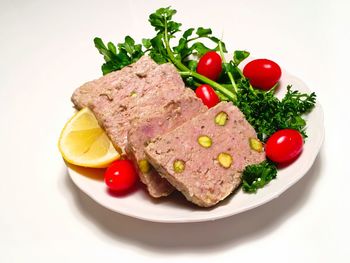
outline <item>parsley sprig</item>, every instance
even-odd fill
[[[212,86],[217,93],[221,100],[230,101],[242,111],[248,121],[255,129],[260,140],[265,141],[272,134],[281,129],[289,128],[298,130],[306,138],[306,122],[303,115],[311,111],[316,102],[316,93],[306,94],[301,93],[288,86],[286,95],[280,100],[275,96],[275,87],[268,91],[255,90],[241,72],[239,67],[240,63],[249,56],[249,52],[240,50],[234,51],[232,59],[225,61],[226,46],[224,42],[213,35],[211,29],[200,27],[187,29],[177,38],[177,34],[181,32],[181,24],[173,20],[176,10],[166,7],[157,10],[149,16],[149,21],[156,33],[155,37],[142,39],[142,43],[137,44],[132,37],[126,36],[123,43],[115,45],[109,41],[106,46],[100,38],[94,38],[95,46],[104,58],[105,62],[102,66],[102,73],[106,74],[122,68],[135,62],[142,56],[147,54],[155,61],[160,64],[170,62],[176,67],[186,84],[193,88],[204,83]],[[248,166],[243,173],[243,190],[247,192],[254,192],[276,177],[277,171],[276,165],[269,160],[260,164]],[[223,60],[223,71],[218,81],[214,81],[196,72],[198,58],[212,50],[219,51]],[[210,43],[211,47],[204,44],[203,40]],[[177,39],[177,44],[171,45]]]
[[[277,174],[277,170],[275,164],[268,160],[266,161],[261,162],[263,163],[247,166],[246,168],[243,172],[242,177],[243,177],[242,188],[245,192],[251,193],[255,193],[258,189],[263,187],[267,184],[272,180],[276,178]]]

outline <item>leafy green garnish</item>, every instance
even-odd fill
[[[302,116],[314,107],[316,100],[316,93],[304,94],[294,90],[288,85],[286,94],[280,101],[275,95],[275,87],[268,91],[255,90],[245,77],[239,67],[240,63],[248,57],[251,53],[241,50],[235,50],[231,59],[225,61],[226,45],[222,40],[212,35],[212,29],[202,27],[186,29],[178,40],[177,45],[172,46],[170,41],[175,41],[176,36],[181,30],[181,24],[173,20],[176,10],[166,7],[157,10],[149,16],[149,21],[156,33],[152,38],[142,39],[142,44],[138,44],[129,36],[125,37],[124,43],[116,45],[110,42],[106,46],[100,38],[94,38],[95,45],[99,52],[103,55],[105,62],[102,66],[103,74],[120,69],[135,62],[146,53],[155,61],[160,64],[170,62],[176,67],[187,86],[194,88],[202,84],[209,84],[216,92],[221,101],[230,101],[242,111],[248,121],[255,129],[260,140],[264,141],[272,134],[281,129],[289,128],[298,130],[306,138],[306,122]],[[276,166],[269,160],[260,164],[248,166],[243,173],[243,191],[254,192],[276,177],[277,171]],[[218,81],[214,81],[196,72],[198,58],[212,50],[219,51],[223,61],[222,65],[223,71]],[[201,41],[206,39],[206,45]]]
[[[244,114],[249,123],[254,127],[260,140],[264,141],[274,133],[279,130],[288,128],[298,130],[305,138],[306,136],[305,128],[306,122],[301,115],[307,113],[314,107],[316,97],[315,93],[307,94],[302,94],[297,91],[293,91],[289,85],[287,88],[287,92],[283,99],[279,100],[274,94],[274,88],[267,92],[258,90],[253,90],[250,85],[248,80],[244,79],[241,79],[238,85],[239,89],[237,102],[236,104]]]
[[[102,71],[104,75],[113,71],[119,70],[122,68],[135,62],[144,55],[141,44],[135,44],[134,39],[126,35],[124,43],[117,44],[118,50],[112,42],[108,42],[107,47],[101,39],[96,37],[94,40],[95,46],[102,55],[104,56],[105,62],[102,66]]]
[[[258,189],[263,187],[271,181],[271,180],[276,178],[277,174],[277,169],[275,164],[274,164],[270,161],[261,162],[263,163],[247,166],[243,172],[242,177],[242,189],[246,192],[251,193],[255,193]]]
[[[233,60],[236,66],[237,66],[251,54],[247,51],[242,51],[236,50],[238,51],[234,51],[234,55]]]

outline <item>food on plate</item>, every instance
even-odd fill
[[[127,141],[127,133],[131,125],[131,121],[151,114],[157,108],[164,106],[174,99],[182,95],[185,90],[185,86],[180,76],[172,64],[168,63],[167,64],[157,65],[154,69],[147,73],[140,74],[130,69],[134,68],[134,66],[127,69],[128,78],[126,79],[138,85],[129,90],[129,96],[121,98],[124,91],[118,84],[118,80],[114,82],[114,86],[107,91],[104,91],[95,98],[90,101],[88,105],[95,115],[99,123],[104,129],[115,147],[123,149],[126,145]],[[124,85],[128,87],[128,81],[123,80]],[[109,75],[102,77],[109,79]],[[80,96],[75,96],[78,101]],[[123,68],[122,71],[127,68]]]
[[[301,134],[297,130],[289,129],[284,129],[278,131],[271,135],[267,141],[265,146],[266,154],[269,159],[277,163],[285,163],[291,161],[298,156],[301,152],[303,148],[303,138]]]
[[[256,193],[259,188],[263,188],[266,185],[272,180],[276,178],[277,174],[277,171],[273,162],[267,160],[258,164],[250,165],[245,168],[242,174],[242,188],[244,192],[251,193]]]
[[[67,123],[63,129],[60,136],[58,146],[63,158],[68,162],[77,165],[87,167],[100,168],[107,167],[112,162],[120,157],[120,154],[115,149],[102,128],[101,129],[93,113],[88,108],[84,108],[77,112]]]
[[[104,96],[100,97],[91,103],[90,107],[100,124],[105,130],[107,135],[115,146],[124,149],[127,143],[127,133],[131,126],[133,121],[153,113],[156,108],[165,106],[175,97],[181,96],[185,89],[184,87],[170,86],[168,85],[164,87],[158,86],[154,86],[153,90],[139,97],[135,96],[131,96],[120,101],[119,101],[117,96],[112,101]]]
[[[128,67],[122,69],[119,74],[120,80],[117,76],[113,81],[113,85],[110,83],[111,79],[109,74],[97,80],[103,83],[109,83],[108,90],[104,90],[102,85],[98,93],[94,93],[94,96],[89,96],[89,92],[82,92],[85,88],[86,84],[79,88],[73,94],[72,100],[78,108],[84,102],[86,102],[95,115],[101,127],[103,127],[116,149],[124,151],[127,144],[127,135],[133,123],[141,122],[149,117],[158,115],[158,119],[164,119],[163,131],[159,127],[154,132],[164,132],[177,126],[188,119],[206,109],[206,108],[190,89],[186,89],[184,84],[180,76],[173,65],[169,64],[158,65],[154,66],[150,59],[142,57],[139,61]],[[143,172],[139,169],[141,180],[146,185],[149,192],[153,197],[158,197],[165,196],[171,193],[173,189],[168,182],[160,177],[156,171],[150,167],[150,171]],[[136,149],[133,145],[134,141],[132,141],[128,152],[137,166],[142,159],[143,148]],[[124,85],[129,88],[130,95],[123,98],[125,91],[117,84]],[[147,72],[141,73],[140,65],[147,65]],[[181,107],[172,108],[172,105],[179,105],[179,102],[174,100],[174,97],[181,101]],[[175,111],[167,114],[165,109],[168,107]],[[143,160],[141,168],[148,164]],[[132,89],[128,86],[129,81],[131,83]]]
[[[183,81],[172,64],[166,64],[158,65],[148,56],[144,56],[137,61],[137,62],[118,71],[113,72],[98,79],[86,83],[77,89],[73,94],[71,99],[77,109],[89,106],[89,103],[102,96],[109,100],[117,99],[121,101],[130,97],[140,97],[149,91],[153,90],[155,86],[160,86],[166,89],[166,85],[170,85],[180,87],[184,87]]]
[[[112,73],[95,80],[87,82],[77,89],[74,92],[71,99],[77,109],[80,109],[88,106],[90,102],[102,95],[113,98],[116,92],[117,93],[118,99],[121,100],[128,97],[134,93],[141,94],[149,89],[153,88],[153,84],[157,83],[152,78],[148,77],[151,71],[152,72],[159,67],[154,61],[147,56],[144,56],[131,66],[126,67],[119,71],[112,72]],[[148,85],[146,80],[153,81]],[[176,82],[175,78],[172,82]]]
[[[183,193],[188,200],[200,206],[207,207],[213,206],[226,197],[240,185],[241,181],[241,174],[245,167],[252,164],[260,163],[265,160],[265,153],[261,151],[257,151],[251,148],[249,140],[253,138],[257,140],[256,134],[254,129],[246,120],[240,110],[229,102],[221,102],[218,105],[199,115],[175,129],[163,135],[157,137],[152,140],[145,149],[146,154],[150,163],[178,190]],[[215,121],[216,116],[222,112],[226,113],[228,117],[225,125],[218,125]],[[202,144],[198,138],[206,138],[205,144]],[[210,143],[206,140],[210,138]]]
[[[244,192],[253,193],[266,185],[277,176],[277,163],[289,161],[301,154],[304,139],[307,139],[305,115],[312,110],[316,102],[316,93],[304,94],[287,86],[283,99],[276,98],[276,86],[281,76],[281,70],[277,63],[266,59],[252,60],[241,71],[241,62],[251,54],[247,51],[237,50],[228,57],[225,43],[213,35],[210,28],[189,28],[182,33],[175,44],[176,34],[181,31],[181,24],[172,19],[176,11],[169,7],[158,9],[148,17],[156,33],[152,38],[145,38],[140,45],[127,35],[123,42],[116,45],[110,42],[106,44],[99,38],[94,39],[95,45],[106,61],[102,66],[103,77],[86,83],[74,92],[71,99],[77,109],[83,109],[64,127],[59,146],[63,156],[69,162],[88,167],[104,167],[111,163],[105,174],[106,185],[112,190],[123,191],[132,188],[138,175],[152,197],[159,198],[178,190],[190,201],[200,206],[209,207],[221,201],[241,185]],[[80,115],[89,117],[89,121],[76,121]],[[127,155],[128,160],[115,160],[120,157],[119,152]],[[70,123],[83,123],[75,126]]]
[[[219,77],[221,73],[222,69],[222,61],[221,56],[214,51],[210,51],[206,53],[200,58],[196,69],[198,73],[212,80],[216,81]]]
[[[264,90],[268,90],[275,86],[278,82],[280,78],[282,73],[281,69],[278,64],[273,61],[266,59],[255,59],[247,64],[244,68],[243,71],[244,76],[249,79],[250,83],[253,87],[258,88]]]
[[[220,102],[220,100],[218,96],[215,92],[213,88],[209,85],[207,84],[203,84],[196,88],[195,92],[198,98],[200,98],[205,105],[209,108],[210,108],[214,106]]]
[[[131,190],[137,181],[138,178],[137,173],[131,161],[123,159],[124,160],[118,160],[112,163],[106,170],[104,177],[105,182],[109,189],[117,193],[124,193]]]
[[[144,151],[144,146],[153,138],[166,133],[179,126],[193,117],[207,110],[207,108],[195,95],[191,89],[184,89],[183,94],[161,107],[154,107],[154,112],[147,115],[134,122],[128,133],[126,152],[129,157],[133,160],[136,167],[138,167],[139,175],[141,180],[146,186],[151,196],[155,197],[168,196],[174,189],[168,181],[160,176],[156,170],[151,166],[146,158]]]

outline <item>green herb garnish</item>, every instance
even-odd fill
[[[270,161],[265,161],[259,164],[247,166],[242,175],[242,189],[246,192],[251,193],[255,193],[258,189],[263,187],[267,184],[273,179],[276,178],[277,174],[277,169],[275,164],[274,164]]]
[[[102,71],[104,75],[113,71],[119,70],[126,66],[131,64],[135,62],[144,55],[141,44],[135,44],[135,41],[129,36],[125,36],[125,42],[117,45],[117,48],[112,42],[108,42],[107,47],[99,37],[94,39],[95,46],[98,50],[104,57],[105,62],[102,66]]]
[[[244,114],[249,123],[254,127],[260,140],[264,141],[274,133],[279,130],[288,128],[297,130],[305,137],[307,137],[305,130],[306,122],[302,116],[304,114],[309,112],[314,106],[316,101],[316,97],[315,93],[307,94],[302,94],[297,91],[293,91],[289,85],[287,88],[287,92],[283,99],[279,100],[274,94],[274,88],[269,91],[253,90],[250,85],[248,80],[242,78],[239,81],[238,88],[239,86],[238,98],[236,104]]]

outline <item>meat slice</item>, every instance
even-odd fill
[[[110,99],[117,98],[119,101],[135,94],[141,96],[147,92],[160,82],[170,82],[176,86],[184,86],[181,78],[175,68],[169,64],[158,65],[149,57],[145,55],[136,62],[118,71],[112,72],[98,79],[86,83],[77,89],[73,94],[71,99],[77,109],[80,109],[87,106],[96,99],[101,96],[105,96]]]
[[[144,150],[148,160],[162,176],[168,180],[175,188],[182,192],[188,200],[202,207],[209,207],[214,205],[225,198],[235,189],[241,184],[241,173],[247,165],[259,163],[265,159],[265,153],[256,151],[251,149],[250,144],[251,139],[258,140],[254,129],[246,120],[240,110],[229,102],[222,102],[217,105],[206,112],[201,114],[166,134],[158,137],[152,140]]]
[[[160,86],[154,86],[151,90],[140,97],[136,95],[125,98],[119,101],[117,97],[112,100],[105,96],[101,96],[88,105],[93,112],[101,127],[103,127],[107,135],[110,139],[115,147],[121,149],[125,148],[127,141],[127,133],[131,126],[131,122],[132,122],[149,115],[163,107],[175,98],[179,97],[184,92],[185,88],[176,86],[170,86],[166,85],[166,87]]]
[[[194,117],[195,116],[206,111],[207,107],[203,105],[202,101],[196,97],[193,91],[189,89],[185,89],[184,93],[181,96],[165,105],[154,113],[144,117],[134,123],[128,133],[128,137],[126,151],[127,155],[132,159],[135,164],[135,167],[139,167],[139,174],[141,181],[145,184],[150,195],[156,198],[169,195],[174,189],[168,181],[160,176],[156,170],[148,163],[143,149],[150,139],[168,132]]]

